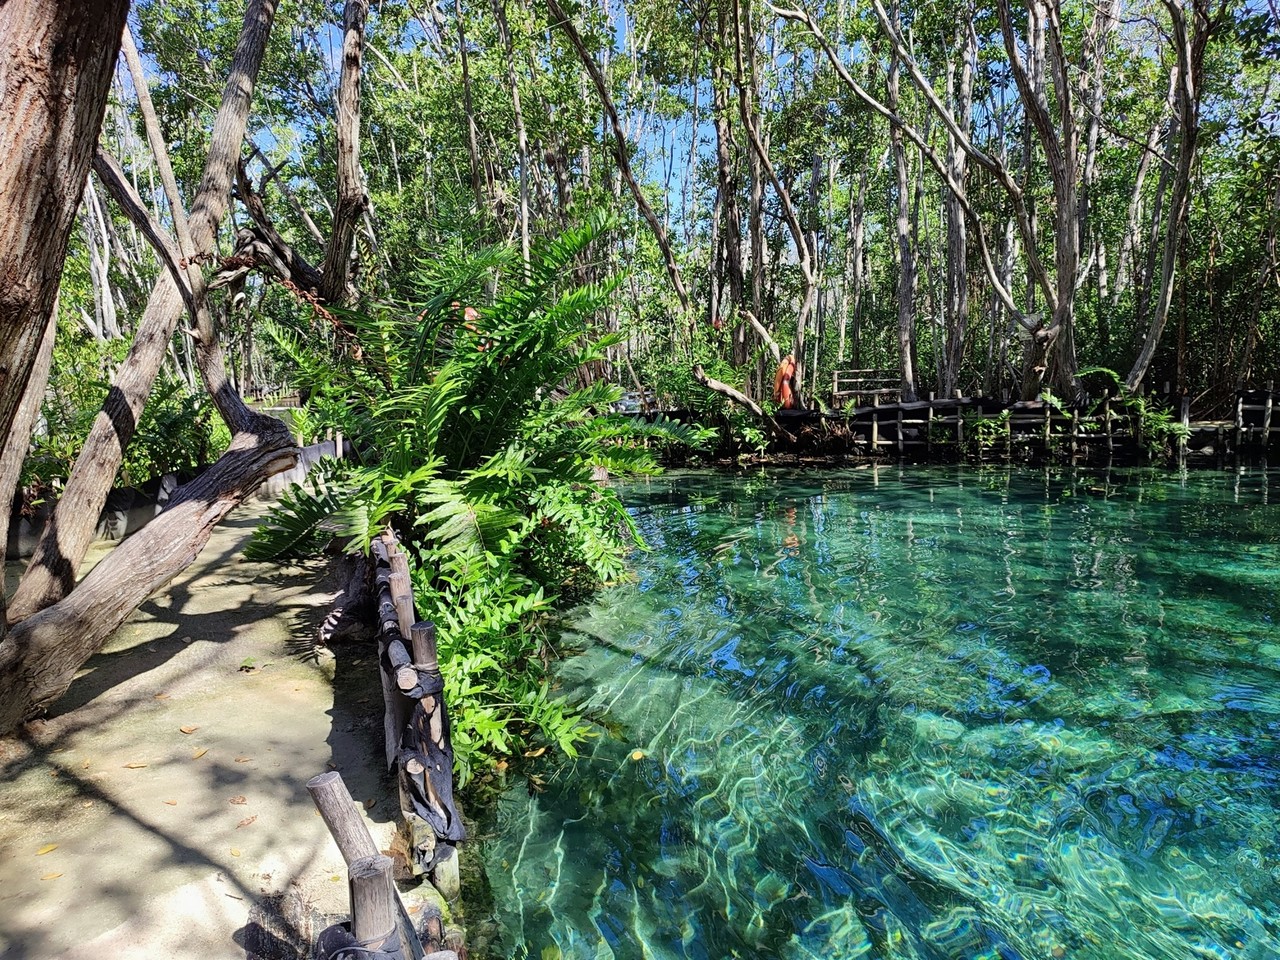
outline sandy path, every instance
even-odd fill
[[[306,779],[336,764],[358,800],[378,800],[367,813],[381,846],[388,843],[394,793],[380,772],[380,698],[374,657],[348,648],[335,660],[315,660],[309,638],[333,594],[320,565],[287,568],[245,562],[238,556],[262,508],[238,511],[219,527],[195,564],[126,623],[88,664],[48,720],[33,725],[20,741],[0,742],[0,956],[5,960],[234,957],[295,955],[287,941],[308,938],[307,915],[346,912],[345,868],[305,790]]]

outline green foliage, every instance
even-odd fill
[[[36,431],[19,482],[29,498],[39,498],[66,479],[110,388],[111,379],[128,346],[126,340],[96,341],[70,320],[60,323],[45,400],[42,406],[42,426]],[[230,438],[207,397],[173,378],[162,376],[154,387],[123,460],[117,483],[135,486],[168,472],[190,470],[216,459]]]
[[[656,444],[699,444],[706,432],[661,419],[650,423],[608,412],[623,394],[616,385],[580,379],[580,370],[601,362],[619,337],[591,329],[614,295],[614,282],[566,284],[564,280],[610,224],[596,216],[584,226],[538,245],[527,266],[508,246],[468,254],[455,246],[419,266],[415,307],[381,307],[344,316],[351,332],[338,354],[318,352],[305,336],[276,326],[274,336],[311,398],[301,418],[312,432],[338,427],[364,451],[364,467],[326,466],[314,481],[289,493],[254,537],[250,553],[261,558],[312,552],[333,534],[364,550],[390,523],[412,551],[418,614],[436,622],[450,700],[456,716],[455,745],[459,775],[465,781],[483,758],[515,749],[527,729],[571,754],[585,729],[552,695],[542,673],[548,645],[537,626],[556,600],[625,575],[625,555],[641,544],[634,524],[614,490],[598,482],[601,476],[656,473]],[[452,304],[483,305],[470,317]]]
[[[1176,446],[1190,437],[1190,429],[1182,423],[1171,409],[1160,406],[1144,395],[1128,390],[1122,378],[1114,371],[1100,366],[1081,370],[1081,377],[1097,374],[1107,379],[1117,392],[1120,401],[1132,417],[1135,437],[1149,459],[1171,455]],[[1101,406],[1096,404],[1093,412]]]

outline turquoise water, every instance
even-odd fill
[[[1280,675],[1280,472],[1171,476],[884,468],[752,478],[678,475],[624,491],[652,551],[634,557],[635,582],[604,591],[576,613],[564,643],[582,651],[558,665],[560,688],[601,724],[578,761],[554,760],[502,796],[484,853],[502,938],[495,955],[574,958],[1169,958],[1280,957]]]

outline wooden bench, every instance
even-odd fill
[[[846,398],[853,398],[853,403],[856,407],[864,397],[879,398],[900,396],[901,376],[897,372],[877,369],[846,369],[835,371],[833,376],[832,405],[838,409]]]

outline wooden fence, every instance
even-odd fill
[[[416,620],[408,561],[395,536],[388,531],[373,546],[379,672],[384,696],[384,741],[387,764],[396,771],[401,817],[399,828],[409,870],[416,876],[427,876],[445,901],[456,901],[460,893],[457,844],[465,839],[465,828],[453,796],[453,750],[433,625]],[[372,960],[456,960],[462,947],[460,931],[446,930],[441,909],[427,909],[416,924],[410,920],[392,880],[393,861],[377,848],[338,772],[328,772],[310,780],[306,785],[347,863],[352,921],[325,929],[316,943],[316,958],[324,960],[358,956]]]
[[[1238,394],[1233,420],[1192,421],[1188,398],[1109,397],[1088,406],[1070,407],[1042,400],[1005,404],[989,398],[950,398],[886,404],[878,393],[870,395],[870,403],[831,414],[782,412],[781,421],[794,430],[814,429],[833,438],[829,444],[849,453],[925,460],[966,458],[1069,459],[1154,458],[1170,452],[1181,461],[1193,456],[1219,461],[1271,454],[1271,439],[1280,428],[1280,417],[1273,416],[1277,399],[1269,383],[1266,390]]]

